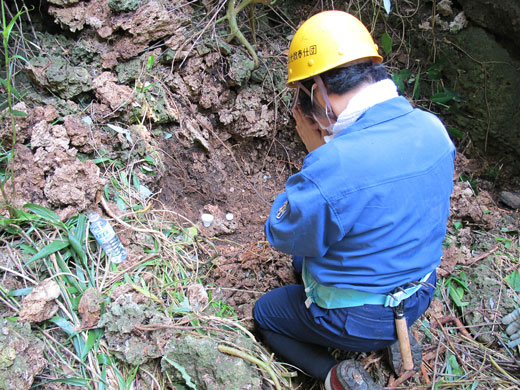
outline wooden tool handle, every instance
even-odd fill
[[[406,319],[405,317],[401,317],[403,318],[395,319],[395,322],[401,355],[403,366],[404,371],[412,370],[414,368],[409,337]]]

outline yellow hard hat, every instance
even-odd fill
[[[353,62],[361,59],[370,58],[376,63],[382,63],[382,58],[378,53],[378,48],[365,26],[355,17],[347,12],[339,11],[324,11],[313,16],[303,23],[296,32],[291,42],[288,57],[288,75],[287,86],[292,88],[296,87],[295,82],[317,75],[333,68]]]

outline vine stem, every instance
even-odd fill
[[[235,38],[236,38],[242,43],[253,58],[254,64],[254,69],[258,69],[259,63],[258,56],[254,48],[247,40],[239,29],[237,24],[236,15],[242,10],[249,5],[253,7],[258,3],[266,5],[272,4],[271,0],[245,0],[236,7],[236,0],[228,0],[228,6],[226,15],[215,22],[218,23],[226,19],[228,20],[230,28],[230,35],[228,39],[228,42]],[[251,12],[249,18],[252,26],[253,40],[256,41],[254,25],[254,13],[253,8],[251,8]]]
[[[218,345],[218,350],[223,353],[224,353],[238,357],[255,364],[266,371],[269,375],[273,381],[275,386],[276,390],[281,390],[280,384],[276,375],[272,368],[270,367],[264,362],[238,349],[223,345]]]

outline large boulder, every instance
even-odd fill
[[[450,121],[456,124],[459,129],[469,134],[475,146],[483,151],[488,155],[508,156],[512,163],[520,161],[520,111],[517,106],[520,99],[520,63],[511,57],[506,49],[499,44],[493,36],[480,27],[470,27],[452,35],[442,44],[442,51],[444,59],[442,79],[460,94],[461,102],[452,104],[449,116]]]
[[[493,0],[458,0],[462,6],[467,18],[473,22],[484,28],[488,31],[498,36],[502,39],[513,45],[518,49],[520,48],[520,1],[516,0],[503,0],[499,1]]]

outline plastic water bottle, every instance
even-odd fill
[[[93,235],[111,261],[117,264],[122,262],[128,257],[125,249],[116,234],[114,230],[108,221],[100,217],[98,213],[92,211],[88,216],[90,223],[90,230]]]

